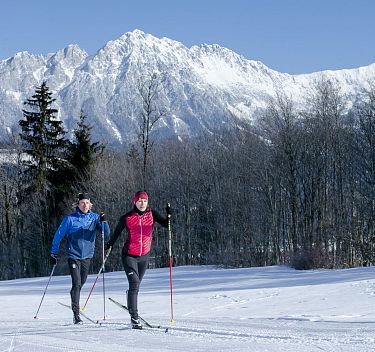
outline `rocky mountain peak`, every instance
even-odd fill
[[[300,103],[307,89],[323,76],[338,82],[343,91],[353,102],[371,77],[375,79],[375,64],[351,70],[327,71],[303,75],[291,75],[272,70],[261,62],[248,59],[228,49],[215,44],[207,44],[195,45],[189,48],[178,42],[167,38],[159,38],[137,29],[107,43],[91,57],[77,45],[72,44],[54,53],[47,55],[35,55],[25,52],[17,53],[14,57],[0,62],[0,99],[1,103],[0,128],[0,135],[11,129],[17,128],[22,115],[23,102],[32,95],[36,88],[45,80],[55,95],[59,113],[67,129],[71,130],[78,119],[82,108],[94,127],[93,133],[110,144],[126,143],[134,140],[138,134],[140,98],[136,83],[156,72],[164,77],[164,88],[158,105],[168,112],[157,127],[159,137],[177,135],[182,138],[193,136],[205,130],[210,130],[221,124],[235,124],[228,116],[235,115],[250,121],[255,119],[259,111],[267,105],[269,98],[274,96],[279,88]]]

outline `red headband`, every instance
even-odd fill
[[[148,200],[148,194],[146,192],[142,191],[138,192],[134,195],[134,203],[136,203],[139,199],[143,199]]]

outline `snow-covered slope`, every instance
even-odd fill
[[[98,326],[84,319],[84,325],[72,325],[72,312],[58,303],[70,304],[70,276],[53,277],[36,320],[33,320],[49,278],[22,279],[0,282],[1,317],[0,322],[0,351],[23,352],[48,352],[77,351],[81,352],[168,351],[191,352],[195,351],[216,352],[232,351],[241,352],[314,352],[319,351],[366,352],[375,350],[374,326],[375,322],[374,297],[375,283],[373,267],[339,270],[323,270],[297,271],[284,267],[222,269],[209,266],[173,268],[173,292],[174,324],[170,324],[169,269],[148,269],[142,283],[139,296],[140,314],[151,323],[163,325],[165,329],[155,330],[130,330],[129,325],[129,314],[108,301],[106,305],[106,325]],[[106,295],[124,303],[127,281],[124,272],[105,273]],[[96,320],[103,318],[103,298],[100,278],[87,305],[86,314]],[[96,275],[90,275],[82,291],[82,305],[86,300]],[[170,327],[166,334],[165,327]]]
[[[22,118],[22,102],[33,94],[35,87],[45,79],[55,94],[61,117],[64,121],[67,129],[71,130],[79,116],[81,108],[92,118],[92,122],[95,126],[94,133],[110,142],[122,143],[133,140],[137,134],[140,100],[136,85],[140,77],[148,77],[154,72],[165,75],[164,91],[160,104],[168,113],[157,126],[162,135],[192,136],[204,130],[209,130],[224,123],[233,124],[231,113],[239,117],[251,120],[256,117],[256,112],[266,106],[269,99],[280,88],[299,102],[314,82],[320,79],[323,75],[339,83],[342,90],[353,102],[370,78],[375,78],[375,64],[351,70],[327,71],[295,76],[275,71],[258,61],[249,60],[225,48],[215,45],[201,45],[188,48],[176,41],[166,38],[157,38],[138,29],[123,35],[117,39],[109,42],[94,55],[90,56],[76,45],[71,45],[53,54],[45,55],[33,55],[26,52],[17,53],[14,57],[0,62],[0,135],[18,124],[18,120]]]

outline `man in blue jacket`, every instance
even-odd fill
[[[104,229],[104,235],[108,236],[110,232],[109,227],[104,217],[104,213],[98,214],[91,211],[92,204],[88,193],[79,193],[77,202],[74,205],[77,211],[65,217],[56,232],[52,241],[51,258],[51,264],[57,265],[59,248],[60,243],[63,238],[67,236],[66,250],[69,268],[72,279],[72,287],[70,292],[71,298],[71,305],[74,317],[73,320],[74,324],[81,324],[80,311],[80,292],[82,287],[86,281],[88,275],[91,258],[93,257],[94,253],[96,233],[102,231],[102,224]]]

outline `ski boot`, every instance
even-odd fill
[[[73,323],[76,324],[83,324],[83,322],[80,317],[80,314],[78,313],[74,313],[73,319]]]
[[[137,329],[141,330],[143,328],[141,324],[139,319],[134,319],[136,318],[131,317],[131,321],[132,329]]]

